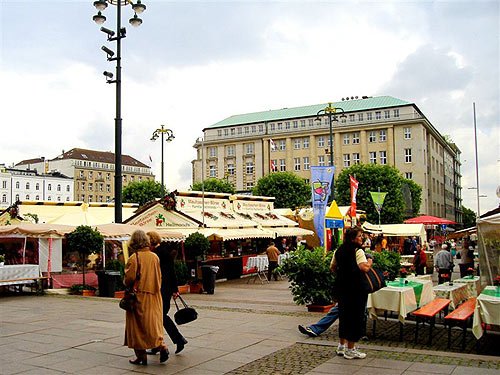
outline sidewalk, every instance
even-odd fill
[[[361,343],[361,348],[369,354],[365,360],[347,360],[336,356],[334,350],[337,343],[336,324],[321,337],[308,338],[298,332],[297,325],[316,321],[322,314],[307,312],[304,306],[293,304],[287,281],[272,282],[268,284],[248,283],[243,279],[216,284],[215,295],[186,295],[186,300],[198,309],[199,319],[179,328],[189,341],[181,355],[174,355],[175,347],[166,338],[172,354],[166,364],[160,364],[157,357],[149,356],[149,366],[135,366],[127,363],[133,356],[133,351],[123,346],[124,312],[118,308],[117,300],[97,297],[16,295],[0,297],[0,374],[7,374],[190,374],[194,375],[231,374],[382,374],[478,374],[478,367],[481,374],[498,374],[500,369],[500,357],[461,353],[440,351],[430,348],[424,349],[412,347],[411,327],[405,327],[405,340],[399,343],[391,337],[390,321],[386,329],[377,326],[377,339]],[[484,345],[500,347],[498,336]],[[440,339],[436,330],[436,343]]]

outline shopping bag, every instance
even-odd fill
[[[177,310],[174,315],[174,319],[176,323],[176,324],[180,325],[188,323],[193,321],[197,319],[198,314],[196,310],[193,308],[188,306],[179,294],[178,298],[174,300],[175,305]],[[181,301],[183,307],[179,308],[177,301],[177,299]]]
[[[119,303],[119,307],[126,311],[132,312],[135,308],[137,301],[137,297],[134,291],[126,290],[123,298],[121,299]]]
[[[382,288],[386,286],[385,279],[382,272],[375,268],[371,267],[368,272],[362,272],[362,285],[365,292],[369,294],[377,291]]]

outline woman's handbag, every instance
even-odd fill
[[[137,297],[136,293],[138,284],[140,279],[140,269],[139,256],[136,252],[137,262],[136,279],[131,287],[125,289],[124,297],[119,301],[119,307],[124,310],[131,312],[135,309],[137,302]]]
[[[174,302],[177,310],[174,315],[174,319],[177,325],[180,325],[188,323],[193,321],[197,319],[198,314],[194,308],[188,306],[185,302],[180,295],[174,300]],[[177,303],[177,299],[179,299],[184,307],[180,309]]]
[[[362,272],[362,276],[361,280],[364,291],[369,294],[377,291],[382,288],[386,286],[385,279],[382,272],[375,268],[371,267],[367,272]]]

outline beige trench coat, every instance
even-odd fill
[[[161,274],[159,262],[159,258],[147,248],[140,250],[131,256],[126,264],[125,271],[124,284],[127,286],[133,285],[136,277],[137,263],[137,255],[139,256],[140,270],[140,277],[137,294],[138,301],[136,308],[133,312],[126,312],[125,338],[124,345],[134,349],[146,349],[159,347],[163,342],[163,337],[162,300],[160,291],[161,285]]]

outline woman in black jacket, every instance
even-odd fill
[[[342,355],[347,359],[362,359],[366,357],[366,354],[359,351],[355,346],[356,342],[364,335],[366,322],[364,317],[367,300],[367,294],[362,288],[361,280],[362,272],[367,272],[373,264],[372,259],[367,259],[364,252],[361,247],[363,242],[362,230],[359,228],[348,228],[344,235],[344,243],[335,251],[331,265],[332,271],[336,272],[336,278],[335,285],[337,292],[339,315],[339,333],[340,343],[337,349],[337,354]]]

